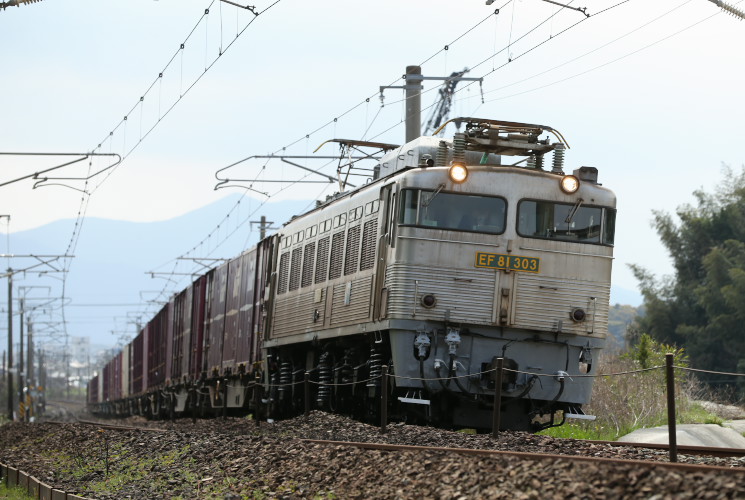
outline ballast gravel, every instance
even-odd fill
[[[132,417],[125,423],[158,428],[164,432],[102,429],[88,424],[12,423],[0,427],[0,461],[25,471],[51,486],[86,497],[102,499],[209,498],[240,499],[244,498],[459,499],[483,498],[512,499],[745,499],[745,471],[680,471],[659,466],[650,468],[631,463],[578,462],[567,459],[528,459],[505,456],[472,456],[450,451],[384,451],[307,443],[303,439],[371,442],[454,448],[470,448],[667,462],[667,453],[628,447],[614,447],[521,433],[501,433],[499,438],[400,424],[389,425],[386,435],[379,428],[327,413],[313,412],[310,416],[257,426],[254,421],[236,418],[169,422],[146,422]],[[679,455],[679,462],[745,468],[745,458],[716,459]]]

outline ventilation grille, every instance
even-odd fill
[[[338,278],[341,276],[344,245],[345,234],[343,231],[333,234],[331,246],[331,257],[329,277],[330,280]]]
[[[306,287],[312,284],[313,278],[313,273],[315,254],[315,243],[310,243],[305,246],[303,258],[303,266],[301,287]]]
[[[288,335],[304,333],[317,328],[324,324],[325,316],[325,307],[319,307],[314,298],[314,293],[311,289],[310,290],[287,296],[277,299],[272,330],[270,337],[274,338]],[[318,310],[319,316],[314,323],[314,310]]]
[[[281,255],[280,260],[278,286],[277,294],[282,294],[287,291],[289,268],[289,252],[286,252]]]
[[[349,229],[348,233],[347,244],[346,257],[344,269],[344,274],[349,275],[357,272],[359,257],[359,249],[361,226],[357,226]]]
[[[302,254],[302,248],[297,248],[292,251],[292,263],[290,276],[289,283],[289,289],[290,291],[298,289],[300,281],[301,268]]]
[[[332,311],[330,321],[331,326],[338,326],[346,324],[353,324],[363,322],[370,319],[372,308],[372,276],[368,276],[351,282],[351,288],[348,292],[349,283],[334,285],[332,293]],[[347,297],[350,299],[347,303]]]
[[[364,226],[362,242],[362,253],[360,269],[365,270],[373,268],[375,263],[375,259],[377,234],[378,221],[377,219],[373,219],[366,222]]]
[[[317,265],[315,275],[315,283],[321,283],[325,281],[328,268],[329,246],[329,236],[319,240],[318,242]]]
[[[492,324],[492,313],[494,308],[495,272],[485,272],[479,269],[466,269],[431,267],[413,264],[394,263],[386,268],[386,285],[389,290],[387,313],[389,318],[411,318],[413,314],[417,320],[435,320],[440,321],[447,316],[454,322],[465,322],[475,324]],[[429,293],[434,294],[437,299],[437,305],[430,309],[422,307],[419,302],[421,296]]]
[[[514,324],[519,327],[538,330],[557,331],[561,320],[561,331],[565,333],[607,335],[608,314],[610,295],[610,283],[564,279],[524,274],[518,274],[514,303]],[[576,323],[571,321],[570,312],[575,308],[586,310],[587,316],[584,322]]]

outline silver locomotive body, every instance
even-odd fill
[[[315,405],[368,415],[381,388],[378,376],[384,363],[394,375],[395,412],[437,423],[489,427],[497,358],[503,358],[507,370],[502,385],[502,421],[505,428],[532,429],[553,425],[555,412],[582,417],[581,405],[589,401],[597,356],[607,333],[616,195],[597,183],[597,170],[584,167],[567,176],[562,172],[563,142],[552,144],[538,137],[547,127],[463,118],[469,124],[452,141],[423,137],[385,156],[378,166],[379,178],[364,187],[338,197],[287,224],[277,237],[276,272],[272,280],[264,344],[268,386],[278,387],[273,397],[279,409],[299,405],[299,398],[285,387],[307,371],[317,386]],[[506,155],[526,157],[528,167],[501,164]],[[553,149],[555,162],[551,171],[541,169],[542,156]]]

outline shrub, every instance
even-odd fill
[[[687,367],[690,363],[683,349],[657,342],[644,333],[636,346],[623,355],[602,354],[598,361],[600,367],[599,376],[595,379],[591,402],[583,408],[587,414],[596,415],[597,419],[593,421],[571,421],[560,430],[549,430],[548,434],[559,437],[576,437],[590,439],[614,440],[638,428],[659,426],[667,423],[667,411],[665,357],[666,353],[673,353],[675,367]],[[700,394],[700,385],[689,371],[675,369],[676,422],[717,422],[717,417],[693,402],[692,394]]]

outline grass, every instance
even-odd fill
[[[2,483],[0,483],[0,498],[10,500],[27,500],[35,497],[30,496],[27,491],[20,487],[9,488]]]
[[[677,416],[676,421],[685,424],[689,423],[710,424],[723,425],[724,421],[722,418],[717,415],[710,412],[697,403],[693,403],[683,412]]]
[[[93,493],[109,493],[119,491],[126,485],[144,480],[155,467],[167,467],[174,464],[189,451],[189,446],[187,445],[181,449],[147,459],[132,457],[121,454],[121,450],[114,446],[110,459],[112,463],[110,473],[100,480],[89,482],[88,487]],[[105,466],[99,463],[99,470]]]
[[[539,434],[562,438],[616,441],[620,437],[640,428],[647,428],[667,425],[666,387],[663,371],[652,371],[625,375],[598,377],[595,381],[591,403],[585,407],[588,414],[598,415],[595,421],[570,421],[562,426],[541,431]],[[693,401],[699,398],[700,387],[692,380],[679,380],[676,384],[676,423],[681,424],[713,424],[722,425],[725,420]],[[606,373],[619,373],[632,371],[636,368],[631,360],[615,358],[605,361],[603,366]]]
[[[86,456],[62,454],[58,451],[50,450],[45,453],[46,458],[53,459],[55,468],[68,476],[85,482],[87,494],[116,493],[126,486],[146,479],[152,470],[162,467],[167,468],[176,463],[189,464],[194,462],[193,457],[184,457],[189,453],[190,446],[186,445],[180,449],[143,458],[127,453],[123,445],[117,443],[109,444],[103,436],[100,443],[90,449]],[[196,479],[193,474],[181,472],[184,477],[177,478],[195,483]]]
[[[622,427],[620,431],[613,427],[609,427],[601,418],[592,423],[567,423],[562,426],[548,429],[537,433],[541,435],[547,435],[552,437],[587,440],[594,440],[615,441],[620,437],[640,428],[654,427],[667,425],[667,415],[665,412],[652,419],[645,425]],[[722,425],[724,420],[718,416],[706,410],[699,404],[692,404],[690,407],[676,416],[676,424],[711,424]]]

